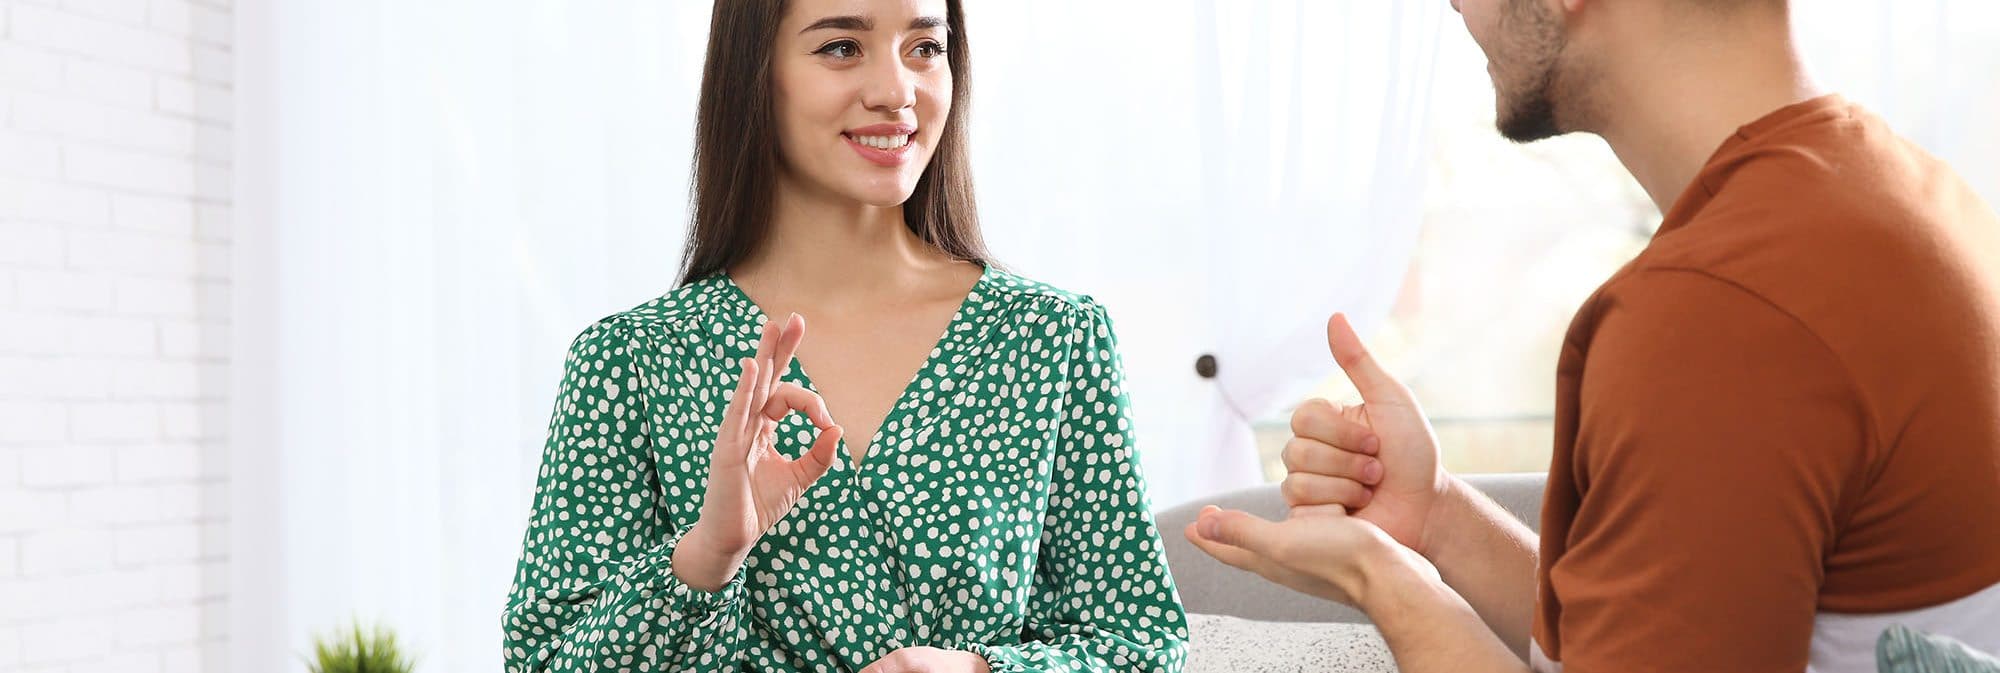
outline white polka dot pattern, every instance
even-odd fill
[[[1185,657],[1187,626],[1146,501],[1114,336],[1101,305],[991,268],[973,288],[925,364],[893,407],[863,463],[855,466],[843,446],[837,463],[755,547],[739,574],[718,593],[701,593],[678,582],[669,568],[673,544],[698,516],[713,435],[734,382],[733,361],[753,354],[763,315],[725,275],[705,279],[592,325],[572,344],[538,479],[534,508],[503,621],[508,671],[843,671],[859,669],[899,647],[926,646],[975,651],[997,671],[1180,671]],[[794,415],[780,425],[780,449],[797,456],[811,441],[810,423]],[[806,372],[794,367],[783,378],[811,388]]]

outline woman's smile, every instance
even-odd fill
[[[916,145],[914,138],[917,128],[906,124],[877,124],[848,130],[842,133],[843,139],[863,158],[880,166],[895,167],[908,162],[915,154],[911,151]]]

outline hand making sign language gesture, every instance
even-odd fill
[[[1451,478],[1440,468],[1436,438],[1409,390],[1380,367],[1359,340],[1344,315],[1335,314],[1327,326],[1331,354],[1364,398],[1360,405],[1339,405],[1322,400],[1307,401],[1294,413],[1291,424],[1294,435],[1281,453],[1288,473],[1280,489],[1292,512],[1286,522],[1270,522],[1244,512],[1207,508],[1185,533],[1194,544],[1219,560],[1312,595],[1351,604],[1361,604],[1366,571],[1390,565],[1413,567],[1434,576],[1429,564],[1411,552],[1426,548],[1426,522],[1435,501],[1450,488]]]
[[[1384,370],[1366,349],[1343,314],[1336,314],[1327,325],[1328,345],[1336,361],[1363,397],[1360,405],[1343,405],[1316,398],[1301,405],[1290,420],[1294,436],[1286,445],[1282,455],[1288,474],[1281,489],[1295,516],[1323,513],[1335,508],[1378,526],[1404,545],[1421,552],[1427,547],[1425,522],[1434,502],[1449,486],[1449,477],[1440,467],[1437,439],[1410,390]]]
[[[1307,594],[1357,606],[1382,629],[1404,670],[1424,670],[1430,660],[1457,661],[1460,649],[1484,650],[1513,669],[1521,662],[1505,654],[1511,648],[1517,656],[1527,649],[1533,570],[1532,535],[1441,467],[1437,439],[1412,393],[1374,360],[1343,315],[1336,314],[1328,323],[1328,344],[1336,361],[1361,394],[1363,403],[1349,406],[1316,400],[1300,406],[1292,420],[1293,437],[1282,454],[1288,473],[1281,490],[1292,511],[1284,522],[1271,522],[1241,511],[1207,507],[1184,533],[1196,546],[1219,560]],[[1452,621],[1481,636],[1437,645],[1403,635]],[[1487,553],[1494,544],[1514,546],[1519,563],[1500,562]]]
[[[805,319],[793,313],[783,324],[767,321],[755,357],[740,361],[740,378],[715,436],[706,492],[697,521],[675,549],[672,564],[675,574],[690,587],[706,591],[718,590],[736,572],[761,536],[789,513],[805,491],[832,467],[843,431],[831,418],[821,397],[796,383],[780,382],[805,335]],[[791,459],[776,449],[778,423],[792,412],[803,413],[819,429],[819,435],[805,455]]]
[[[806,331],[804,318],[793,313],[782,326],[767,321],[755,358],[742,359],[740,378],[716,435],[706,493],[697,522],[676,548],[672,568],[691,587],[711,592],[721,587],[739,569],[760,537],[788,514],[802,495],[832,467],[843,429],[833,421],[821,396],[797,384],[779,381],[792,362]],[[944,671],[987,671],[985,660],[974,653],[925,647],[901,648],[866,668],[869,672]],[[778,423],[792,412],[804,413],[819,430],[819,435],[805,455],[790,459],[775,448]]]

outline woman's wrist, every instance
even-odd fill
[[[741,566],[747,553],[716,549],[698,522],[683,535],[673,551],[671,564],[674,575],[684,584],[699,591],[711,593],[721,590]]]

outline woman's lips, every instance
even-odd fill
[[[913,153],[915,128],[909,125],[897,124],[879,124],[847,130],[842,135],[847,144],[865,159],[878,165],[889,167],[899,166],[909,161]]]

